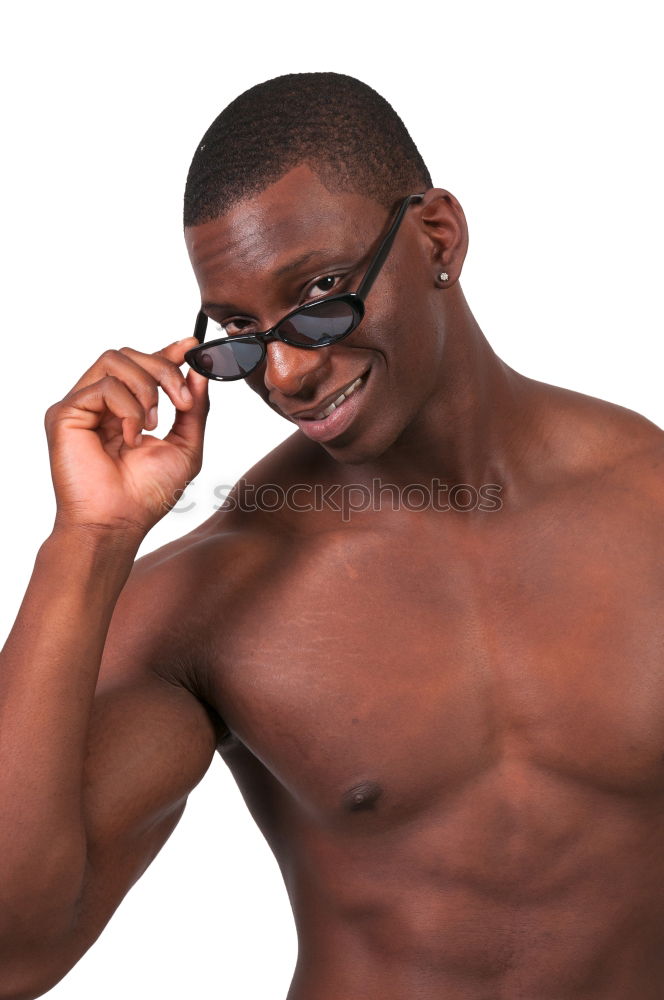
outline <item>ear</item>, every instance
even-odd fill
[[[419,209],[419,220],[428,241],[432,266],[432,279],[441,288],[448,288],[459,279],[468,247],[468,228],[463,210],[454,195],[444,189],[432,188],[427,191]],[[447,280],[438,280],[441,273],[448,274]]]

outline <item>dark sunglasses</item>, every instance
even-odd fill
[[[291,346],[307,349],[319,348],[340,341],[354,331],[362,320],[365,310],[364,302],[389,252],[407,208],[411,203],[423,199],[423,193],[407,196],[401,203],[395,217],[374,258],[371,262],[356,292],[343,293],[315,300],[292,311],[266,332],[226,337],[203,343],[209,317],[200,310],[195,323],[194,335],[201,345],[188,351],[184,359],[195,371],[209,378],[222,381],[235,380],[246,377],[262,363],[266,354],[266,344],[272,341],[281,341]]]

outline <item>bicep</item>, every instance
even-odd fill
[[[214,755],[218,735],[211,711],[178,678],[186,673],[182,665],[194,655],[189,626],[180,609],[186,606],[187,569],[179,558],[169,559],[158,551],[137,562],[116,606],[105,646],[91,715],[84,772],[83,803],[88,849],[88,883],[81,902],[81,911],[115,908],[128,889],[145,870],[172,831],[184,809],[187,796],[205,774]]]
[[[183,806],[187,796],[204,775],[212,759],[216,744],[215,728],[204,706],[186,689],[155,675],[131,686],[108,687],[97,693],[92,713],[84,774],[83,797],[90,866],[106,867],[110,856],[118,852],[138,855],[149,848],[152,830]]]
[[[46,962],[53,984],[65,975],[99,935],[128,891],[144,872],[173,831],[184,810],[188,795],[205,774],[214,755],[217,739],[215,725],[203,704],[185,689],[154,674],[130,685],[106,683],[97,693],[92,712],[84,774],[83,806],[87,839],[87,867],[74,923],[66,941],[60,942]]]

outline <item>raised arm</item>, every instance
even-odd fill
[[[98,935],[126,891],[147,866],[175,826],[189,792],[209,765],[215,746],[214,724],[202,704],[191,693],[160,678],[136,610],[151,557],[132,566],[139,543],[200,468],[207,401],[205,380],[190,372],[185,383],[179,368],[190,338],[151,356],[127,349],[103,355],[63,400],[48,411],[46,422],[57,508],[54,530],[41,548],[18,618],[0,657],[0,998],[10,1000],[39,996],[60,979]],[[158,385],[177,406],[174,426],[163,441],[140,432],[154,427]],[[114,613],[112,637],[106,638]]]

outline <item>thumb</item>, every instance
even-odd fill
[[[193,452],[199,456],[202,451],[205,426],[209,408],[209,379],[190,369],[185,378],[185,382],[193,398],[193,405],[187,410],[176,410],[175,418],[171,429],[164,439],[170,442],[177,438],[182,442]]]

